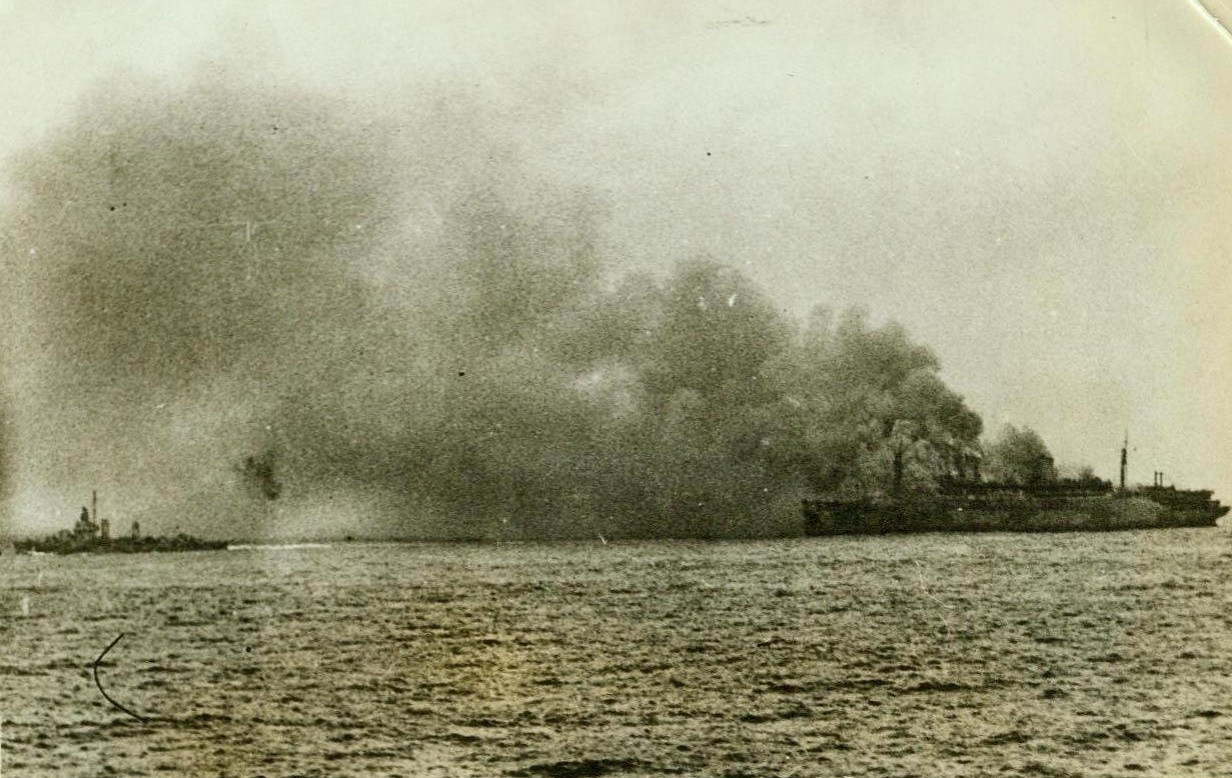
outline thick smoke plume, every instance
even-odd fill
[[[799,498],[816,492],[867,493],[897,488],[927,489],[980,434],[980,420],[939,380],[937,359],[896,326],[872,327],[862,314],[817,315],[804,327],[786,319],[748,279],[717,261],[697,258],[679,262],[665,278],[623,274],[601,247],[604,206],[596,196],[545,186],[456,107],[425,107],[419,126],[381,122],[344,103],[238,83],[202,80],[184,89],[103,87],[58,135],[9,164],[13,196],[6,213],[6,313],[11,512],[28,513],[98,483],[149,530],[187,529],[234,536],[363,533],[417,537],[724,536],[794,532]]]
[[[992,479],[1000,482],[1021,485],[1032,485],[1054,481],[1059,477],[1053,457],[1039,434],[1028,427],[1019,428],[1007,423],[999,430],[997,438],[984,444],[986,455],[986,472]],[[1088,469],[1079,470],[1078,477],[1090,479],[1093,475]]]

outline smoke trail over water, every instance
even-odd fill
[[[792,532],[797,498],[816,489],[877,488],[894,451],[907,451],[923,484],[953,450],[976,441],[980,421],[936,378],[937,360],[894,327],[873,328],[857,314],[800,328],[784,318],[744,276],[710,260],[684,261],[665,279],[625,274],[600,246],[605,205],[594,195],[548,187],[470,123],[464,110],[424,109],[423,127],[382,121],[340,101],[205,77],[186,87],[102,85],[60,134],[9,163],[14,195],[3,221],[12,249],[6,257],[7,445],[12,511],[23,519],[95,484],[123,497],[149,530],[190,523],[196,530],[246,537],[285,532],[328,534],[346,531],[448,538],[646,535],[722,536]]]

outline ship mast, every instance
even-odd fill
[[[1127,468],[1128,434],[1126,430],[1123,446],[1121,450],[1120,463],[1120,488],[1123,492],[1126,488]]]

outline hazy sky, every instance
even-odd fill
[[[213,2],[0,2],[0,154],[35,144],[76,111],[78,97],[100,79],[128,73],[182,82],[200,68],[240,69],[270,83],[342,93],[396,124],[434,93],[474,111],[485,135],[549,182],[592,191],[606,212],[599,228],[607,249],[630,267],[657,270],[700,252],[744,268],[783,309],[802,316],[814,305],[867,307],[876,319],[894,318],[939,354],[947,381],[995,428],[1003,420],[1037,428],[1062,463],[1089,463],[1112,478],[1124,429],[1133,440],[1132,476],[1144,482],[1158,468],[1182,485],[1210,485],[1232,500],[1232,392],[1232,41],[1195,3],[1109,0],[1045,4],[1033,0],[764,2]]]

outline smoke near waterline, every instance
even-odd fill
[[[903,460],[909,485],[922,488],[981,433],[979,418],[937,376],[937,359],[895,326],[874,327],[857,312],[800,325],[785,318],[747,278],[716,259],[687,258],[665,278],[621,274],[599,239],[606,206],[599,195],[548,187],[462,111],[424,109],[421,127],[385,123],[342,101],[205,77],[187,87],[102,85],[57,136],[9,163],[13,196],[4,220],[12,250],[5,258],[10,439],[11,510],[22,515],[96,484],[128,500],[148,531],[181,527],[244,538],[294,530],[328,534],[349,531],[424,537],[544,537],[604,535],[728,536],[792,532],[798,497],[819,490],[875,492]]]

